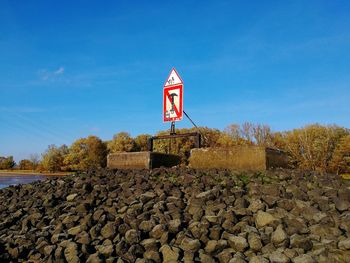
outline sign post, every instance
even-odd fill
[[[175,134],[175,121],[179,121],[182,120],[183,114],[183,82],[181,78],[177,72],[175,68],[173,68],[170,73],[163,87],[163,122],[171,122],[171,129],[170,134]]]
[[[153,140],[163,140],[167,139],[170,140],[169,149],[170,153],[171,140],[178,138],[195,137],[195,147],[200,149],[201,145],[201,132],[196,132],[177,134],[175,132],[175,121],[181,121],[183,117],[183,113],[188,118],[195,127],[197,127],[194,123],[189,117],[183,109],[183,93],[184,85],[183,81],[175,69],[174,67],[170,73],[166,81],[163,86],[163,122],[171,122],[171,126],[170,135],[163,135],[150,137],[148,140],[148,151],[153,151]]]

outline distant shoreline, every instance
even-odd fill
[[[39,172],[23,170],[15,170],[11,171],[7,170],[4,171],[0,170],[0,177],[3,176],[9,176],[14,175],[19,176],[17,175],[30,176],[36,175],[51,176],[63,176],[75,174],[72,172]]]

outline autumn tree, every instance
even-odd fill
[[[30,160],[26,159],[24,159],[20,161],[18,167],[19,165],[19,169],[22,170],[33,170],[34,168],[33,169],[33,164]]]
[[[346,173],[350,173],[350,135],[349,135],[342,137],[335,150],[333,156],[331,164],[331,167],[332,171],[338,174]]]
[[[272,146],[272,132],[269,126],[268,125],[256,124],[252,126],[253,133],[253,137],[256,144],[260,146],[264,146],[269,147],[267,146]]]
[[[148,134],[142,134],[137,136],[136,136],[134,140],[135,146],[133,150],[138,151],[147,151],[148,149],[148,139],[152,136]]]
[[[116,134],[111,141],[109,141],[107,145],[108,149],[111,153],[120,152],[127,152],[134,151],[136,146],[135,142],[128,132],[121,132],[117,134]]]
[[[37,169],[39,164],[40,164],[40,156],[37,154],[31,154],[29,158],[30,162],[31,161],[33,168],[33,170],[36,170]]]
[[[47,150],[42,154],[42,159],[41,164],[42,168],[46,171],[54,172],[63,170],[64,164],[63,162],[65,157],[68,153],[68,148],[65,144],[60,147],[56,147],[55,145],[49,145]]]
[[[99,138],[95,136],[91,136],[79,139],[72,144],[69,149],[69,153],[65,156],[64,160],[65,170],[81,171],[85,171],[91,169],[98,169],[106,166],[107,148],[105,143]]]
[[[285,139],[285,149],[290,155],[295,166],[304,169],[327,171],[335,148],[342,136],[343,136],[347,133],[346,129],[335,126],[324,126],[317,124],[313,124],[300,129],[295,129],[285,133],[284,137]]]
[[[0,157],[0,169],[10,169],[14,168],[14,167],[16,164],[14,160],[13,156],[8,156],[10,157]]]

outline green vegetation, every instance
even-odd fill
[[[0,157],[0,169],[9,169],[13,168],[16,164],[14,161],[13,156],[8,156],[10,157]]]
[[[341,174],[350,174],[350,130],[345,128],[333,125],[325,126],[317,124],[309,125],[301,128],[283,132],[273,132],[268,125],[245,123],[241,125],[232,124],[223,131],[205,127],[199,127],[200,131],[204,136],[202,143],[203,147],[221,147],[228,148],[240,145],[256,145],[280,149],[289,154],[292,167],[302,169]],[[36,155],[32,155],[29,159],[21,160],[17,167],[12,156],[6,157],[0,157],[0,169],[11,169],[15,168],[25,170],[49,171],[53,172],[60,171],[84,171],[90,169],[97,169],[106,166],[106,157],[108,153],[121,152],[143,151],[147,150],[147,140],[151,135],[143,134],[133,138],[126,132],[120,132],[115,135],[111,141],[104,142],[96,136],[78,139],[69,147],[65,145],[60,146],[50,145],[40,158]],[[178,138],[171,140],[160,140],[154,141],[154,151],[178,154],[182,157],[182,164],[187,164],[190,151],[195,145],[194,138]],[[176,129],[176,133],[184,133],[198,131],[194,128],[188,129]],[[169,131],[159,131],[157,135],[169,134]],[[263,181],[267,180],[263,174],[259,176]],[[246,179],[241,177],[243,184]]]

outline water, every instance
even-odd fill
[[[0,189],[3,188],[7,187],[11,185],[25,184],[46,179],[47,177],[43,175],[26,175],[16,174],[13,174],[9,175],[0,175]]]

